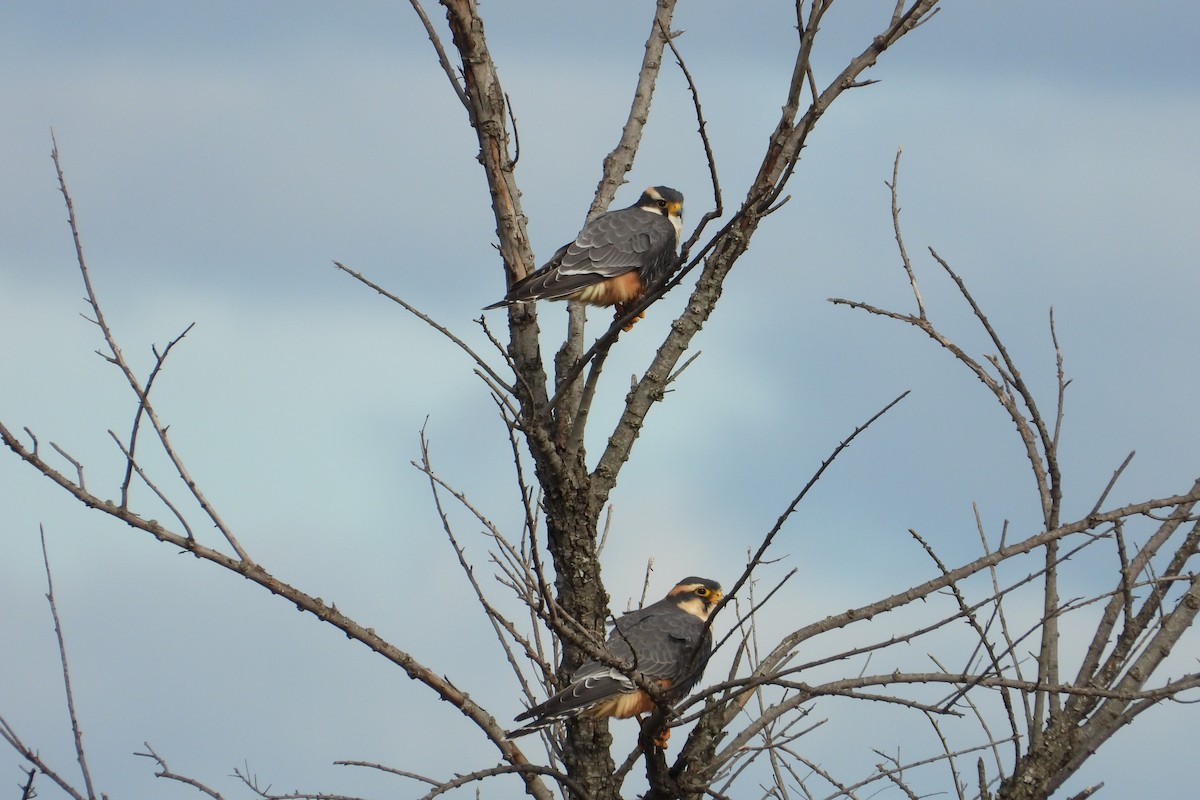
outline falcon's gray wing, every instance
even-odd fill
[[[677,242],[675,229],[668,217],[637,207],[631,207],[603,215],[588,223],[562,256],[559,271],[563,276],[586,274],[609,278],[634,270],[655,272],[661,262],[672,263]]]
[[[705,624],[702,620],[685,612],[672,600],[665,600],[624,616],[618,620],[607,642],[608,651],[651,680],[671,681],[672,686],[680,686],[685,692],[698,681],[711,651],[711,632],[704,632]]]

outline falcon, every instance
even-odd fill
[[[530,733],[566,719],[579,716],[627,718],[653,711],[656,706],[651,696],[625,673],[630,670],[665,690],[670,688],[684,694],[699,681],[712,649],[712,635],[705,623],[723,595],[718,582],[698,577],[688,577],[680,581],[661,601],[619,617],[606,643],[606,649],[613,658],[627,667],[626,672],[592,660],[581,665],[566,688],[516,717],[516,721],[531,720],[528,724],[507,734],[510,739]],[[665,747],[665,734],[656,743]]]
[[[683,194],[667,186],[648,187],[633,206],[600,215],[586,224],[574,240],[558,250],[547,264],[514,284],[502,300],[484,308],[491,309],[518,302],[567,299],[599,306],[615,306],[617,317],[623,316],[627,307],[638,301],[649,287],[666,278],[674,265],[682,227]]]

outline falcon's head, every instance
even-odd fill
[[[669,592],[667,597],[672,600],[684,611],[703,620],[707,620],[712,611],[722,598],[723,594],[720,584],[712,580],[693,576],[683,579]]]
[[[682,194],[676,190],[665,186],[648,187],[641,196],[635,206],[644,210],[666,216],[674,221],[681,219],[683,211],[683,205],[684,199]]]

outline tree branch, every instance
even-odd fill
[[[87,798],[91,800],[95,800],[95,793],[83,743],[83,736],[76,709],[74,694],[72,689],[64,636],[55,598],[49,559],[46,544],[44,528],[39,526],[40,539],[47,582],[47,599],[53,620],[62,671],[66,703],[72,732],[76,756],[84,782]]]

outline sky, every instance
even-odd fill
[[[505,290],[476,142],[416,16],[406,3],[5,3],[0,18],[0,421],[58,444],[86,465],[87,487],[111,496],[124,464],[106,431],[128,431],[134,398],[97,349],[49,152],[54,129],[96,290],[127,356],[144,375],[159,347],[195,323],[158,380],[157,406],[190,470],[252,555],[274,574],[344,610],[463,687],[503,721],[524,707],[440,528],[425,479],[411,465],[424,426],[436,469],[506,531],[520,532],[506,433],[468,359],[433,330],[333,268],[336,258],[448,325],[498,365],[474,319]],[[648,558],[656,596],[685,574],[733,581],[747,555],[838,441],[904,390],[913,393],[842,455],[782,532],[765,583],[798,569],[761,624],[778,633],[902,589],[934,573],[906,530],[919,530],[951,565],[979,555],[974,507],[992,537],[1038,532],[1038,498],[1013,427],[973,377],[915,330],[826,302],[843,296],[906,312],[914,305],[893,242],[887,186],[898,147],[903,229],[931,318],[964,347],[988,351],[968,311],[927,253],[931,246],[964,277],[1047,410],[1055,401],[1051,306],[1070,384],[1062,438],[1065,518],[1084,515],[1128,452],[1137,454],[1110,497],[1112,505],[1185,492],[1197,476],[1196,323],[1200,102],[1191,39],[1200,11],[1192,2],[950,3],[867,73],[880,83],[845,93],[818,124],[789,188],[792,200],[762,226],[694,347],[702,353],[650,416],[613,495],[613,529],[603,560],[614,611],[638,596]],[[495,763],[483,736],[391,665],[250,584],[83,509],[7,451],[0,459],[0,716],[68,774],[72,755],[37,531],[44,526],[81,720],[98,787],[113,797],[187,797],[194,791],[155,780],[151,763],[132,754],[148,742],[176,769],[238,797],[235,767],[279,788],[408,797],[420,787],[330,762],[351,757],[443,776]],[[649,4],[530,3],[482,5],[494,55],[520,129],[519,181],[534,248],[543,258],[577,232],[626,114],[649,23]],[[673,27],[700,92],[728,206],[734,206],[755,170],[785,94],[795,39],[788,3],[682,3]],[[630,205],[646,184],[684,191],[690,223],[713,203],[689,95],[678,69],[665,65],[639,157],[615,205]],[[1194,709],[1173,704],[1119,733],[1061,794],[1104,780],[1106,796],[1190,797],[1195,775],[1159,743],[1194,729]],[[805,739],[809,756],[848,775],[869,772],[878,757],[848,745],[893,746],[911,716],[822,701],[812,713],[831,721]],[[617,416],[628,376],[643,370],[692,286],[687,280],[613,349],[587,439],[595,456]],[[828,80],[884,26],[890,2],[841,3],[828,14],[815,59],[817,81]],[[454,519],[480,574],[491,575],[480,527],[456,510]],[[566,322],[561,305],[540,310],[548,349]],[[19,758],[0,753],[0,784],[19,782]],[[1068,593],[1106,585],[1086,571],[1071,575]],[[495,781],[483,796],[513,796],[515,784]],[[148,465],[168,485],[169,468],[151,455]],[[930,732],[904,734],[924,754]]]

